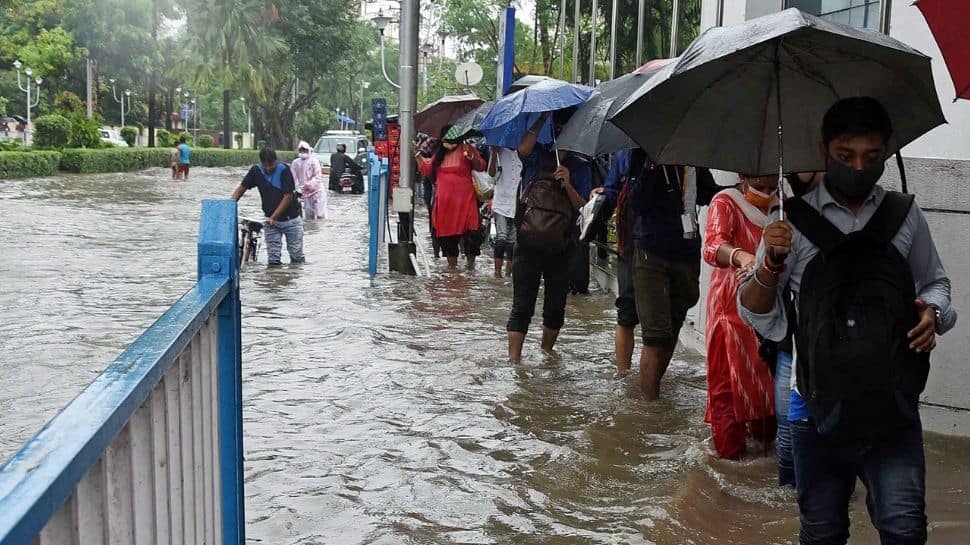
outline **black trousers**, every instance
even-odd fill
[[[589,293],[590,272],[590,244],[580,242],[577,235],[574,239],[569,252],[569,260],[568,264],[569,272],[569,292],[573,294],[585,294]]]
[[[569,252],[549,252],[515,245],[513,261],[513,299],[512,308],[506,331],[526,333],[533,317],[541,283],[545,280],[545,289],[542,315],[544,327],[558,331],[563,326],[569,285],[568,272]]]

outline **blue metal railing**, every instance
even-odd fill
[[[203,201],[198,244],[198,282],[0,469],[0,545],[95,543],[221,543],[237,545],[244,543],[242,456],[240,309],[238,275],[236,202],[226,200]]]
[[[387,220],[388,184],[388,159],[381,159],[375,153],[371,152],[368,159],[369,169],[368,207],[370,237],[369,242],[369,255],[368,272],[373,284],[376,277],[380,253],[380,249],[384,246]]]

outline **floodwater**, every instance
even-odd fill
[[[703,359],[680,352],[667,375],[663,401],[643,403],[631,382],[615,379],[612,364],[613,300],[603,294],[571,299],[557,357],[540,354],[533,334],[522,365],[509,365],[504,357],[504,326],[511,297],[511,285],[488,275],[491,263],[485,258],[474,274],[439,272],[432,280],[383,275],[374,289],[366,277],[366,207],[362,196],[331,197],[331,219],[306,228],[307,265],[269,270],[259,264],[242,277],[247,531],[249,543],[281,544],[783,544],[796,542],[797,516],[792,494],[775,488],[773,458],[756,456],[739,463],[714,460],[703,418],[705,383]],[[10,455],[195,281],[195,240],[201,198],[228,195],[244,172],[238,169],[194,169],[189,183],[172,183],[161,169],[137,173],[0,182],[0,461]],[[962,545],[970,528],[970,440],[927,435],[930,544]],[[852,505],[853,543],[872,545],[879,540],[868,524],[861,484]],[[244,215],[258,216],[257,196],[248,194],[242,205]]]

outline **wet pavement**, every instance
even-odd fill
[[[491,261],[484,258],[475,273],[438,273],[432,280],[383,275],[374,289],[366,276],[366,206],[363,196],[331,196],[330,220],[306,227],[307,264],[268,270],[260,263],[242,277],[247,541],[271,544],[646,544],[794,544],[798,518],[792,494],[775,488],[773,458],[755,455],[740,463],[713,459],[703,418],[705,391],[704,360],[692,353],[679,353],[669,372],[662,401],[648,405],[639,398],[634,381],[615,379],[612,364],[613,300],[603,293],[571,299],[557,356],[541,355],[533,334],[521,365],[507,364],[503,328],[511,299],[510,283],[490,277]],[[0,461],[10,455],[194,282],[199,200],[229,194],[244,173],[242,169],[199,169],[188,183],[172,183],[162,169],[137,173],[0,181],[0,308]],[[927,435],[930,544],[965,544],[970,524],[970,440]],[[854,545],[879,543],[866,515],[861,484],[852,505]],[[258,198],[245,196],[241,213],[258,218]]]

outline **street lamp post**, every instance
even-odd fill
[[[117,94],[115,84],[116,80],[112,78],[108,80],[111,84],[113,96],[114,100],[121,105],[121,127],[124,128],[125,124],[126,104],[125,102],[127,97],[127,113],[130,113],[130,100],[131,92],[129,88],[125,90],[120,99]]]
[[[361,91],[360,112],[358,115],[358,121],[361,122],[364,117],[364,102],[365,98],[364,94],[366,89],[368,89],[370,85],[370,81],[361,81]]]
[[[430,66],[430,56],[435,50],[435,46],[430,43],[425,43],[419,48],[422,55],[424,67],[422,75],[422,93],[427,101]]]
[[[31,79],[33,72],[29,66],[24,69],[26,76],[26,87],[22,84],[21,77],[21,68],[22,64],[19,60],[15,60],[13,64],[17,72],[17,77],[18,87],[21,91],[26,93],[27,121],[23,135],[25,147],[30,144],[31,109],[38,106],[40,98],[39,89],[43,81],[39,76],[34,80],[36,91],[36,100],[32,101],[31,96],[32,84]]]
[[[380,9],[377,16],[373,17],[372,21],[379,32],[380,36],[380,43],[381,65],[383,75],[386,81],[395,89],[400,89],[400,85],[396,83],[388,76],[385,61],[385,41],[384,32],[389,23],[392,22],[392,18],[384,15],[382,9]]]
[[[251,146],[253,137],[252,132],[252,128],[251,109],[247,109],[245,101],[245,97],[240,97],[239,99],[242,105],[243,110],[244,114],[247,118],[247,135],[248,133],[251,141],[250,144]]]

